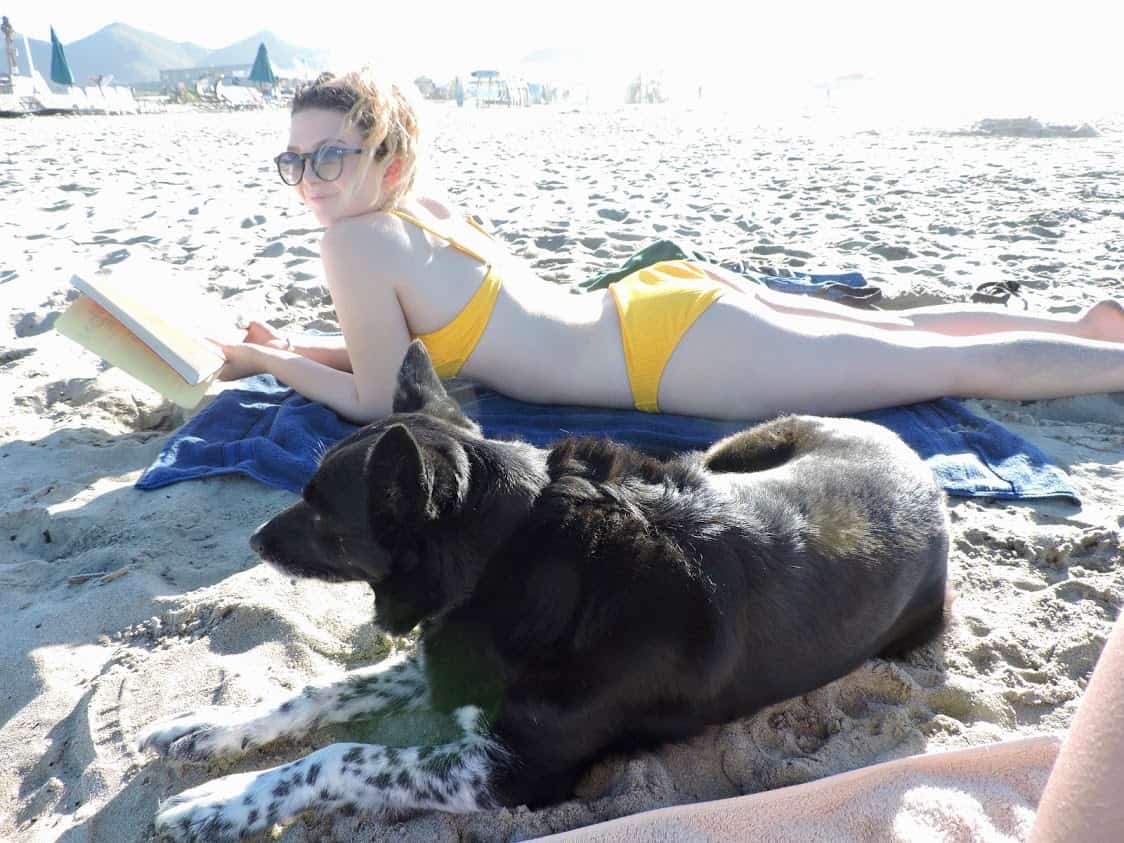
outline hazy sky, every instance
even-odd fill
[[[823,81],[850,74],[866,73],[911,98],[1024,97],[1031,93],[1057,103],[1116,99],[1124,71],[1118,60],[1119,30],[1103,2],[1079,0],[1046,3],[1035,0],[853,0],[829,2],[783,0],[767,5],[711,0],[637,2],[626,0],[559,0],[550,4],[525,0],[422,0],[368,3],[345,12],[343,2],[288,4],[250,0],[191,0],[181,4],[152,0],[17,0],[2,7],[18,30],[45,40],[52,24],[65,44],[75,41],[116,20],[170,39],[219,48],[266,28],[291,44],[331,49],[341,66],[368,58],[409,75],[428,73],[436,78],[477,67],[509,67],[532,50],[557,47],[584,52],[593,64],[625,72],[661,67],[678,77],[723,84],[736,91],[744,78],[745,87],[760,90],[763,82],[781,88],[794,81]]]

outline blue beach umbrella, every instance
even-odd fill
[[[272,69],[266,45],[262,42],[259,46],[256,57],[248,78],[251,81],[259,83],[272,85],[276,83],[276,78]]]
[[[50,30],[51,50],[51,64],[50,77],[53,82],[62,85],[74,85],[74,79],[63,49],[63,47],[52,26]]]

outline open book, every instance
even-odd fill
[[[55,323],[55,329],[157,391],[176,404],[189,408],[197,406],[224,360],[221,351],[199,334],[173,295],[157,300],[155,288],[167,273],[158,269],[154,274],[139,274],[73,276],[70,283],[82,293]]]

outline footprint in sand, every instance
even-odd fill
[[[58,189],[69,192],[76,191],[81,192],[87,197],[95,195],[99,192],[99,188],[80,185],[76,183],[69,183],[58,187]]]
[[[288,287],[281,297],[282,302],[288,306],[301,305],[308,305],[320,306],[328,304],[329,298],[327,289],[320,285],[301,285],[294,283]],[[309,275],[309,279],[316,277]]]
[[[13,328],[15,336],[21,338],[39,335],[49,331],[61,314],[57,311],[37,311],[24,313],[16,322]]]
[[[0,368],[35,353],[36,349],[32,347],[30,348],[22,348],[10,349],[0,348]]]
[[[107,253],[99,262],[99,266],[103,268],[120,263],[128,258],[130,254],[128,249],[123,248]]]
[[[551,252],[556,252],[564,248],[570,238],[560,235],[547,236],[537,237],[534,241],[536,247]]]
[[[598,208],[597,215],[601,218],[616,222],[623,222],[629,215],[628,209],[602,208]]]
[[[1088,601],[1096,605],[1108,620],[1115,620],[1117,613],[1124,601],[1124,596],[1118,590],[1111,588],[1100,588],[1088,581],[1080,579],[1071,579],[1057,584],[1053,589],[1053,593],[1061,599],[1069,603],[1078,603],[1082,601]]]
[[[786,250],[784,246],[778,245],[762,244],[753,247],[752,252],[759,255],[767,256],[785,253]]]
[[[568,257],[551,257],[537,260],[533,263],[533,268],[541,270],[547,270],[556,269],[573,263],[572,259]]]
[[[286,248],[283,242],[279,241],[275,241],[262,248],[255,256],[258,257],[266,257],[271,258],[278,257],[285,253]]]
[[[1049,659],[1061,667],[1069,678],[1076,680],[1086,680],[1093,670],[1106,642],[1109,626],[1105,625],[1103,633],[1091,628],[1079,635],[1069,636],[1050,647]],[[1106,623],[1110,624],[1115,615],[1106,613],[1105,617]]]
[[[879,243],[871,246],[869,250],[872,253],[880,256],[889,261],[896,261],[911,258],[917,258],[916,254],[906,247],[888,245]]]
[[[1007,539],[1006,546],[1036,567],[1061,571],[1077,566],[1096,571],[1107,571],[1124,562],[1124,553],[1121,549],[1121,536],[1117,531],[1105,528],[1094,527],[1083,530],[1077,536],[1054,533],[1044,533],[1031,536],[1012,536]]]
[[[648,239],[648,235],[640,233],[636,233],[624,231],[616,231],[608,233],[609,238],[614,240],[626,242],[635,242]]]

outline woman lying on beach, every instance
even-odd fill
[[[1009,399],[1037,399],[1124,390],[1124,309],[1116,301],[1104,301],[1077,317],[1020,314],[974,305],[944,305],[891,312],[858,311],[835,303],[772,291],[711,264],[668,260],[633,274],[603,290],[576,295],[541,278],[444,199],[415,189],[418,161],[418,116],[405,90],[374,78],[367,69],[334,78],[327,74],[299,92],[293,102],[288,150],[276,158],[279,173],[326,228],[320,252],[343,337],[281,336],[254,322],[240,342],[221,345],[228,361],[219,376],[228,380],[265,372],[354,422],[368,422],[390,413],[398,366],[412,337],[422,338],[441,377],[460,375],[523,401],[623,408],[752,420],[789,412],[837,415],[949,396]]]

